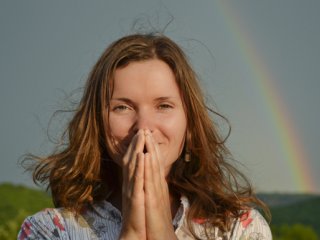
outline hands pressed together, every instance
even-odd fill
[[[165,240],[177,239],[172,225],[172,221],[169,192],[164,169],[162,156],[158,146],[149,130],[139,130],[132,140],[123,159],[123,174],[122,197],[122,206],[123,224],[120,239],[137,239],[141,240],[146,239],[167,239]],[[144,154],[144,148],[146,151]]]

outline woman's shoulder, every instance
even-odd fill
[[[40,238],[47,239],[69,239],[66,229],[66,224],[64,219],[61,213],[61,209],[47,208],[33,215],[26,218],[22,224],[20,231],[18,235],[18,239],[36,239]]]
[[[109,236],[116,236],[120,230],[121,226],[121,217],[117,211],[107,202],[100,202],[81,209],[83,210],[78,214],[64,208],[48,208],[26,218],[23,223],[19,232],[18,239],[24,240],[29,239],[80,239],[78,240],[87,239],[98,239],[102,237],[104,239],[109,239]]]
[[[250,209],[250,210],[245,211],[241,214],[240,218],[236,219],[236,220],[233,226],[232,236],[236,239],[264,239],[271,240],[272,236],[269,225],[265,219],[260,213],[258,210],[254,209]]]
[[[191,224],[195,234],[197,235],[199,239],[207,239],[207,234],[212,237],[212,239],[244,239],[242,240],[251,239],[258,239],[271,240],[272,237],[269,225],[265,219],[258,210],[253,208],[246,210],[242,210],[240,217],[231,219],[232,223],[231,228],[229,232],[221,233],[217,226],[212,226],[206,229],[209,231],[205,231],[207,220],[202,218],[196,218],[192,219]],[[182,195],[181,202],[180,213],[175,218],[179,217],[179,221],[175,221],[177,227],[175,231],[178,239],[194,239],[194,238],[189,228],[189,224],[187,222],[187,213],[190,205],[188,199]]]
[[[207,239],[207,233],[214,239],[231,239],[236,240],[241,239],[245,240],[250,239],[258,239],[271,240],[272,238],[270,228],[267,222],[261,214],[255,209],[251,209],[249,210],[243,211],[240,217],[233,220],[232,226],[229,232],[222,233],[218,228],[214,226],[211,227],[210,226],[206,234],[205,226],[206,220],[204,219],[193,219],[192,222],[194,232],[198,237],[200,239]],[[184,219],[183,224],[175,231],[179,239],[194,239],[188,226],[186,219]]]

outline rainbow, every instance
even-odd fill
[[[236,40],[236,44],[237,44],[252,72],[252,75],[255,80],[258,89],[264,99],[277,133],[282,146],[281,147],[284,155],[284,159],[291,172],[292,179],[299,192],[304,192],[311,193],[316,191],[316,185],[312,175],[309,159],[303,145],[301,143],[292,119],[284,102],[281,98],[276,85],[275,84],[275,80],[259,53],[252,38],[236,12],[230,4],[229,1],[217,1],[227,27]]]

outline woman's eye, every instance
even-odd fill
[[[118,112],[124,111],[129,109],[130,108],[124,105],[117,105],[119,106],[115,106],[113,109],[113,111],[120,111]]]
[[[160,104],[159,106],[159,110],[160,109],[164,110],[172,108],[172,106],[168,104]]]

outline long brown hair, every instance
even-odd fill
[[[127,66],[131,62],[152,59],[159,59],[167,63],[173,72],[178,86],[181,92],[182,99],[187,117],[187,132],[184,150],[180,157],[173,165],[168,177],[168,184],[172,193],[185,196],[190,200],[190,207],[187,218],[190,227],[193,218],[204,218],[210,223],[225,231],[230,228],[230,219],[239,217],[241,212],[255,205],[265,208],[264,204],[256,198],[248,181],[228,160],[231,156],[210,116],[211,110],[207,107],[195,73],[188,62],[187,58],[179,46],[169,38],[160,34],[137,34],[124,37],[113,43],[105,50],[93,68],[88,78],[82,98],[74,114],[65,131],[68,141],[66,146],[58,148],[54,153],[46,157],[37,157],[29,154],[29,158],[36,159],[33,176],[35,182],[47,183],[52,195],[55,206],[60,206],[75,210],[77,212],[86,204],[105,199],[117,186],[116,166],[109,159],[108,150],[113,147],[112,138],[109,134],[108,123],[108,107],[112,94],[115,69]],[[183,160],[183,156],[187,151],[192,161],[188,162]]]

